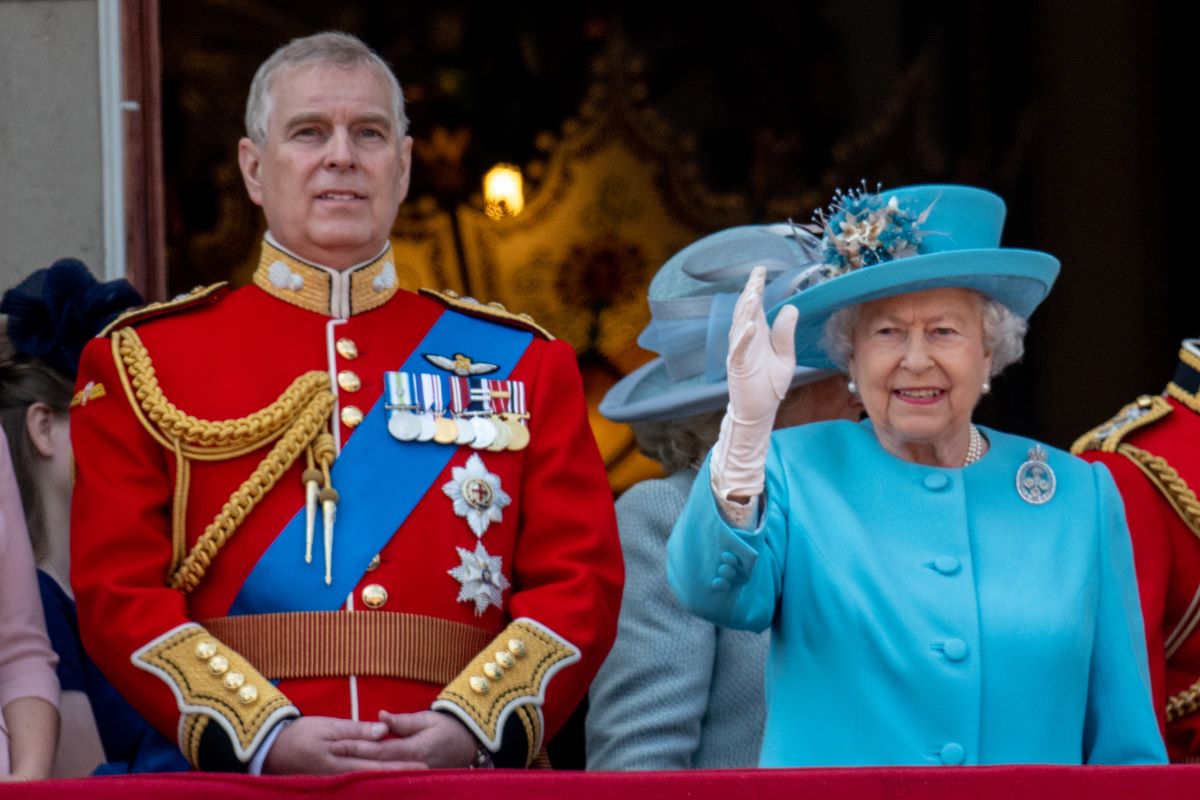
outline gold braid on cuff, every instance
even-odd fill
[[[513,622],[467,665],[465,669],[440,693],[431,708],[452,713],[463,722],[484,745],[494,752],[500,749],[500,740],[507,718],[514,713],[524,730],[527,744],[526,765],[533,763],[539,752],[543,736],[543,721],[541,711],[547,684],[557,671],[579,660],[579,649],[541,624],[531,619],[521,618]]]
[[[194,766],[200,767],[200,741],[208,726],[215,722],[227,733],[236,756],[244,763],[249,761],[265,735],[278,720],[299,716],[299,712],[281,692],[261,675],[245,658],[219,641],[201,626],[191,623],[174,629],[136,651],[131,658],[134,665],[156,675],[167,683],[175,697],[181,714],[179,748]]]

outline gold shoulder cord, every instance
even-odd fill
[[[1196,536],[1200,538],[1200,501],[1189,485],[1165,459],[1127,443],[1121,443],[1116,450],[1136,464],[1165,497],[1183,521]]]
[[[1165,459],[1124,442],[1116,451],[1133,461],[1157,487],[1191,531],[1200,538],[1200,504],[1194,492]],[[1170,723],[1196,712],[1200,707],[1200,680],[1168,699],[1166,705],[1166,721]]]
[[[1167,700],[1165,717],[1167,722],[1171,723],[1190,715],[1200,709],[1200,681],[1197,681],[1186,689],[1174,695]]]
[[[122,328],[112,334],[114,359],[125,368],[120,373],[121,382],[142,425],[162,446],[174,452],[177,463],[172,525],[173,557],[168,585],[188,594],[198,586],[213,558],[249,513],[303,452],[308,452],[309,464],[319,464],[327,481],[333,457],[332,438],[325,428],[334,403],[327,372],[314,370],[300,375],[272,404],[243,418],[214,421],[200,419],[182,411],[164,397],[148,352],[133,328]],[[275,444],[248,478],[234,492],[186,555],[186,510],[190,460],[211,461],[228,460],[260,448],[275,440]]]

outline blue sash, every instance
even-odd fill
[[[312,564],[304,563],[306,511],[301,507],[260,558],[233,603],[228,615],[335,610],[343,606],[348,594],[361,579],[371,559],[385,547],[455,454],[457,447],[427,442],[400,442],[387,432],[386,392],[371,409],[342,450],[331,471],[332,482],[339,494],[334,540],[332,584],[325,584],[321,516],[318,509]],[[471,358],[500,365],[488,378],[506,379],[531,342],[533,334],[446,310],[399,369],[412,372],[429,370],[423,353],[453,354],[469,347]]]

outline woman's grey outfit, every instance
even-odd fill
[[[632,770],[749,767],[757,764],[764,720],[763,674],[769,636],[720,628],[685,611],[668,587],[664,566],[666,541],[683,508],[697,472],[686,468],[662,480],[643,481],[630,489],[617,501],[616,510],[626,569],[626,580],[616,642],[590,688],[587,724],[588,770]]]

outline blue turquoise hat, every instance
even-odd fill
[[[652,320],[637,338],[641,347],[658,353],[658,357],[626,376],[610,389],[598,407],[603,416],[618,422],[649,421],[681,418],[724,408],[729,398],[724,364],[728,350],[728,335],[735,303],[754,266],[765,266],[768,274],[765,296],[768,306],[780,303],[792,294],[792,286],[777,283],[775,279],[811,265],[815,256],[808,238],[788,223],[735,227],[702,238],[670,258],[653,277],[647,294]],[[793,387],[834,374],[832,370],[797,367],[793,380]]]
[[[840,309],[883,298],[935,288],[956,287],[977,290],[1027,319],[1049,292],[1059,271],[1059,260],[1043,252],[999,247],[1006,209],[1003,200],[991,192],[967,186],[927,185],[872,192],[858,191],[838,195],[829,209],[819,214],[819,232],[809,231],[808,249],[819,251],[813,265],[776,279],[781,288],[790,284],[796,291],[775,304],[765,297],[769,321],[786,305],[794,305],[800,314],[795,336],[797,363],[816,368],[834,367],[821,345],[828,317]]]

